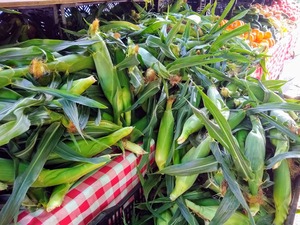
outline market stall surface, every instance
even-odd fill
[[[300,61],[300,36],[298,36],[298,40],[294,51],[294,57],[290,59],[285,62],[283,70],[279,78],[280,79],[288,80],[288,82],[284,85],[283,90],[286,95],[296,98],[300,98],[300,73],[299,69]],[[300,214],[296,212],[296,213],[293,225],[300,225]],[[300,209],[300,199],[299,197],[298,205],[297,209]],[[299,29],[298,27],[299,31],[298,33],[300,33],[300,26]]]
[[[285,61],[284,67],[282,72],[279,78],[280,79],[288,80],[287,84],[283,87],[283,90],[286,95],[293,97],[299,97],[300,99],[300,73],[299,69],[300,61],[300,38],[298,35],[298,39],[294,52],[294,57],[290,59]],[[300,34],[300,26],[298,29],[298,33]]]

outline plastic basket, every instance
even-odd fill
[[[142,188],[140,184],[140,183],[134,187],[127,195],[126,197],[121,200],[118,204],[100,213],[89,225],[123,225],[126,221],[126,224],[130,224],[132,216],[134,211],[134,207],[135,203],[141,202],[144,198]]]
[[[211,0],[189,0],[186,2],[190,5],[193,10],[199,12],[203,10],[207,4],[211,3]]]
[[[119,204],[104,211],[97,216],[89,225],[118,225],[131,224],[131,220],[134,212],[134,208],[135,204],[144,201],[143,191],[141,186],[139,182],[139,184],[135,186]],[[295,222],[297,209],[299,208],[300,183],[300,176],[296,177],[298,178],[293,179],[292,194],[292,200],[290,206],[288,215],[284,225],[298,225]]]

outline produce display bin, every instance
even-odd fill
[[[34,212],[30,212],[25,210],[20,213],[18,217],[18,224],[23,225],[54,225],[52,224],[60,225],[73,224],[80,225],[84,225],[88,224],[96,218],[103,210],[108,209],[116,205],[130,193],[139,183],[138,173],[146,174],[148,164],[140,165],[141,157],[138,157],[134,154],[126,151],[124,155],[117,156],[109,163],[85,179],[76,186],[70,190],[66,196],[62,205],[50,212],[40,209]],[[149,154],[149,164],[153,163],[154,159],[154,151],[155,147],[153,143],[151,147],[151,154]],[[141,167],[139,172],[137,168],[138,164]]]

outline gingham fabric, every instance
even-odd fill
[[[137,167],[139,165],[141,158],[132,153],[126,151],[124,155],[118,156],[106,165],[84,180],[82,182],[72,189],[67,194],[61,207],[55,209],[49,213],[41,209],[31,213],[27,211],[22,211],[18,217],[18,224],[23,225],[69,225],[86,225],[90,222],[103,210],[115,205],[125,197],[127,193],[131,191],[139,182]],[[154,143],[151,147],[152,153],[149,155],[150,163],[153,163],[154,159]],[[143,165],[141,171],[144,175],[148,165]]]

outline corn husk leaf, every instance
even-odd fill
[[[213,142],[211,145],[211,149],[216,159],[221,165],[222,170],[224,175],[225,180],[226,180],[231,191],[242,206],[248,213],[249,218],[252,225],[256,225],[255,224],[253,217],[252,217],[250,209],[246,201],[242,192],[239,184],[235,178],[235,176],[233,175],[231,170],[224,159],[217,142]]]
[[[240,203],[230,189],[228,190],[227,190],[225,195],[222,200],[217,210],[215,215],[211,221],[210,220],[210,225],[215,225],[224,224],[234,213],[238,208],[240,205]]]
[[[109,162],[113,156],[117,155],[118,154],[110,155],[102,155],[98,157],[84,157],[75,151],[66,144],[63,142],[59,142],[53,151],[57,154],[63,159],[69,161],[81,162],[90,163],[96,164],[104,162]]]
[[[275,156],[271,158],[266,161],[266,169],[272,169],[275,164],[285,159],[292,158],[300,158],[300,145],[291,147],[289,152],[282,153],[278,154]]]
[[[205,125],[206,129],[207,129],[210,136],[218,141],[224,148],[228,150],[238,170],[243,178],[247,180],[252,178],[253,174],[250,168],[250,165],[243,154],[241,153],[233,135],[231,131],[230,125],[215,105],[202,90],[198,89],[201,94],[204,104],[213,117],[217,124],[216,124],[209,120],[203,112],[192,106],[191,106],[195,115],[201,119]]]
[[[275,119],[268,115],[262,112],[258,114],[260,115],[259,116],[266,120],[268,122],[272,125],[274,126],[280,131],[284,134],[288,136],[291,140],[293,142],[298,141],[296,142],[300,142],[300,138],[299,135],[295,134],[294,132],[290,131],[290,129],[285,126],[277,121]]]
[[[67,117],[71,120],[75,127],[78,133],[84,138],[84,136],[82,132],[83,127],[79,120],[79,115],[77,106],[75,102],[72,102],[64,99],[60,99],[59,102],[62,106],[62,108]]]
[[[141,47],[139,47],[139,55],[141,58],[144,64],[148,67],[152,68],[156,71],[158,75],[165,79],[169,77],[169,74],[165,66],[155,57],[149,52],[145,49]]]
[[[25,132],[29,129],[31,124],[29,118],[28,120],[28,116],[24,114],[24,110],[29,107],[32,106],[39,104],[45,100],[41,97],[37,99],[32,97],[27,97],[29,98],[25,98],[18,101],[10,107],[2,109],[0,112],[0,120],[4,118],[4,117],[13,113],[14,115],[14,119],[5,123],[0,126],[0,146],[6,144],[12,139],[20,135]]]
[[[125,57],[124,60],[117,64],[116,67],[118,70],[122,70],[126,68],[128,68],[139,65],[139,60],[138,62],[137,56],[136,54],[132,54],[132,55]]]
[[[266,88],[274,91],[278,91],[282,89],[280,88],[285,85],[288,81],[289,80],[263,80],[262,83]]]
[[[20,47],[24,48],[27,47],[36,46],[42,49],[47,50],[50,52],[59,52],[68,48],[76,46],[81,46],[85,47],[97,42],[97,40],[81,39],[80,39],[76,41],[71,41],[51,39],[32,39],[19,43],[14,44],[9,47]]]
[[[36,57],[46,57],[47,60],[53,61],[54,59],[53,55],[49,52],[42,49],[36,46],[29,46],[31,47],[21,48],[10,48],[0,49],[0,57],[3,57],[1,61],[2,62],[4,62],[8,60],[18,60],[25,61],[27,58],[27,60],[31,60]]]
[[[194,174],[198,174],[216,171],[218,168],[218,163],[213,156],[208,156],[208,157],[196,159],[188,162],[174,165],[168,166],[162,169],[159,173],[166,174],[173,176],[186,176]]]
[[[94,100],[81,95],[76,94],[72,94],[65,90],[61,90],[52,88],[44,87],[37,87],[27,80],[23,79],[20,79],[13,83],[17,86],[17,87],[28,90],[38,92],[49,94],[59,98],[63,98],[79,104],[81,104],[89,107],[102,109],[106,109],[107,107],[101,103],[98,102]]]
[[[160,88],[161,84],[160,80],[156,80],[154,81],[153,81],[147,85],[145,87],[141,93],[140,94],[139,98],[134,102],[130,108],[126,109],[125,110],[125,111],[129,111],[134,109],[139,106],[139,105],[143,103],[148,99],[152,97],[161,90]]]
[[[263,103],[252,108],[248,109],[248,111],[252,113],[256,113],[273,110],[278,109],[286,111],[300,111],[300,104],[295,103],[291,103],[284,102],[280,103]]]
[[[182,215],[188,223],[190,225],[197,225],[199,224],[194,216],[190,211],[186,205],[184,200],[182,196],[180,196],[180,197],[176,199],[176,202]]]
[[[149,35],[146,41],[146,44],[150,47],[156,48],[160,48],[161,52],[168,57],[172,59],[174,59],[176,58],[170,49],[168,45],[162,42],[161,39],[155,36],[151,35]]]
[[[7,225],[12,221],[13,217],[17,215],[19,211],[19,208],[29,188],[34,182],[43,168],[49,154],[55,147],[60,139],[62,135],[64,130],[60,123],[57,122],[50,125],[45,132],[38,146],[37,147],[37,151],[33,157],[29,165],[24,172],[17,177],[14,183],[13,190],[11,196],[2,209],[0,213],[0,225]]]
[[[26,161],[31,161],[28,159],[30,159],[34,150],[34,146],[36,145],[39,135],[40,127],[39,127],[34,130],[32,130],[30,135],[27,139],[26,141],[26,145],[25,149],[22,150],[14,153],[15,156]]]
[[[210,58],[214,55],[210,54],[204,54],[202,55],[196,55],[179,58],[174,61],[167,66],[168,71],[171,72],[176,71],[180,69],[185,68],[196,66],[199,66],[207,64],[212,64],[224,61],[226,60],[223,58]]]
[[[224,33],[217,38],[212,44],[210,50],[210,52],[215,52],[221,48],[224,44],[225,43],[232,38],[242,34],[246,32],[250,31],[250,24],[246,24],[244,25],[239,27],[227,33]]]

